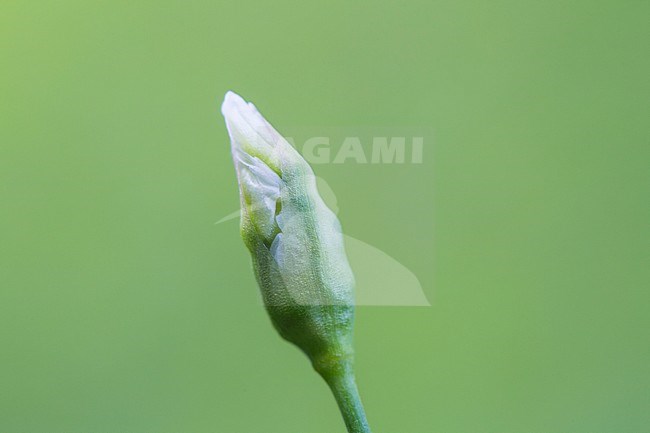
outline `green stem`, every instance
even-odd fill
[[[323,374],[324,378],[330,387],[333,393],[344,419],[347,429],[349,433],[371,433],[360,397],[351,364],[347,364],[342,368],[338,369],[330,374]]]

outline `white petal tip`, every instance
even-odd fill
[[[222,114],[227,117],[229,113],[233,110],[237,108],[245,107],[247,105],[245,101],[241,96],[236,93],[232,91],[227,91],[224,97],[224,100],[221,107]]]

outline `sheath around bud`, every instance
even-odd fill
[[[232,154],[239,185],[241,208],[241,235],[252,257],[253,266],[266,308],[274,325],[282,337],[295,344],[307,354],[316,370],[323,376],[333,390],[350,431],[364,432],[368,430],[352,373],[352,331],[354,316],[354,278],[345,253],[340,223],[334,213],[327,207],[317,191],[315,176],[311,168],[298,152],[266,121],[252,104],[246,102],[237,94],[228,91],[222,106],[222,110],[230,137]]]
[[[254,106],[232,92],[227,92],[222,108],[230,138],[232,153],[239,184],[241,207],[241,234],[252,256],[253,266],[265,303],[274,323],[284,337],[297,344],[310,355],[316,355],[309,347],[314,342],[325,343],[329,340],[342,338],[343,327],[351,330],[354,280],[344,249],[340,223],[335,215],[326,205],[318,193],[314,173],[306,161],[261,115]]]

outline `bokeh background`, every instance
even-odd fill
[[[432,307],[363,307],[358,310],[356,333],[358,380],[374,432],[517,433],[640,433],[650,426],[650,250],[650,55],[649,3],[645,1],[460,1],[382,2],[58,1],[4,0],[0,10],[0,430],[7,433],[332,433],[345,431],[333,399],[302,354],[278,338],[264,312],[236,224],[213,224],[238,206],[237,188],[219,105],[225,90],[234,89],[253,101],[279,127],[426,127],[435,130],[435,140],[426,143],[422,165],[320,165],[316,170],[335,191],[345,232],[383,250],[417,274]]]

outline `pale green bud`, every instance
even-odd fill
[[[282,337],[298,346],[309,356],[315,368],[328,382],[332,388],[351,432],[369,432],[352,377],[352,329],[354,317],[354,278],[345,253],[340,223],[335,215],[325,204],[318,192],[314,174],[310,166],[294,148],[264,119],[254,106],[232,92],[227,92],[222,108],[230,138],[233,158],[239,184],[241,207],[241,234],[251,254],[255,273],[265,305],[274,325]]]

